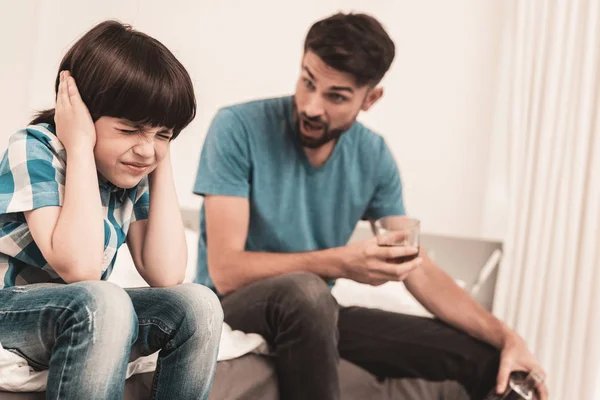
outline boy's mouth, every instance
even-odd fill
[[[123,162],[122,164],[132,171],[138,173],[142,173],[146,171],[151,165],[150,164],[132,163],[127,163]]]

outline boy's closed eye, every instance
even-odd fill
[[[144,133],[144,130],[139,128],[126,128],[120,127],[122,128],[117,128],[117,130],[125,134],[129,135],[139,133]],[[162,139],[167,140],[171,140],[171,139],[173,135],[171,131],[167,129],[163,129],[156,133],[156,136]]]

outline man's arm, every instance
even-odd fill
[[[533,370],[543,371],[536,359],[528,350],[525,341],[507,326],[482,307],[465,291],[461,288],[422,251],[421,257],[425,260],[421,267],[410,274],[404,281],[407,288],[420,303],[438,318],[480,340],[488,343],[502,351],[501,360],[498,376],[497,392],[504,392],[511,371],[522,370],[528,371]],[[541,384],[537,387],[542,400],[546,400],[548,395],[545,385]]]
[[[426,308],[439,319],[464,331],[475,338],[486,342],[499,349],[503,347],[505,338],[509,330],[506,325],[489,313],[464,290],[455,283],[453,279],[433,262],[423,250],[420,255],[424,260],[421,268],[408,276],[404,283],[413,296]]]
[[[205,200],[207,239],[207,252],[208,270],[218,292],[224,295],[232,292],[245,285],[265,278],[298,271],[306,271],[314,273],[326,279],[333,279],[343,277],[366,283],[383,283],[390,280],[403,280],[409,272],[419,265],[421,260],[417,259],[404,264],[393,264],[385,261],[393,258],[416,253],[416,249],[397,247],[379,247],[373,238],[342,247],[301,253],[270,253],[245,251],[249,220],[249,200],[241,197],[206,195]]]

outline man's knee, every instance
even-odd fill
[[[282,306],[296,318],[317,322],[330,323],[337,323],[338,307],[337,303],[331,294],[329,288],[323,279],[314,274],[306,272],[297,272],[280,276],[274,279],[273,302]]]

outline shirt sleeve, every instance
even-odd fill
[[[135,200],[133,208],[133,214],[131,219],[131,223],[141,220],[148,219],[150,202],[149,201],[149,189],[148,178],[144,177],[142,181],[138,184],[136,194]]]
[[[403,198],[402,185],[398,168],[393,156],[384,140],[382,138],[380,150],[379,163],[377,170],[376,184],[374,192],[364,216],[363,219],[370,220],[376,220],[387,216],[398,215],[406,215]]]
[[[251,162],[249,155],[247,133],[241,121],[232,110],[222,109],[215,116],[208,131],[202,150],[194,187],[194,193],[202,195],[222,195],[248,198],[250,189]]]
[[[61,206],[63,201],[66,164],[64,150],[54,135],[42,127],[19,131],[10,138],[9,145],[0,164],[0,210],[2,214],[27,211],[48,206]]]

